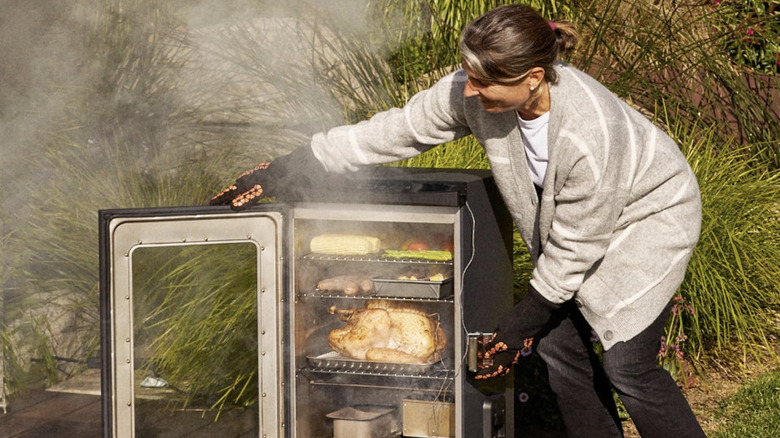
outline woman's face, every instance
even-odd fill
[[[531,84],[534,80],[531,74],[523,79],[513,84],[504,84],[492,82],[488,82],[480,79],[471,70],[464,66],[464,70],[468,77],[464,90],[464,97],[476,97],[480,100],[486,112],[495,113],[499,113],[516,110],[521,110],[529,104],[531,96]]]

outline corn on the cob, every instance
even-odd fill
[[[315,253],[334,255],[361,255],[375,253],[379,252],[381,248],[381,243],[379,238],[369,236],[345,234],[323,234],[313,238],[310,243],[310,250]]]

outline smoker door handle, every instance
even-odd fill
[[[506,405],[504,395],[491,395],[483,403],[483,438],[506,438]]]
[[[485,365],[482,356],[484,354],[485,344],[491,340],[493,336],[493,333],[478,332],[467,333],[467,367],[470,372],[476,372]]]
[[[478,338],[480,334],[473,333],[469,333],[467,340],[467,364],[469,372],[474,372],[478,371]]]

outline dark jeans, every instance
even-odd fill
[[[614,387],[642,438],[705,437],[697,420],[684,397],[669,373],[657,365],[657,355],[668,314],[668,307],[649,327],[629,341],[619,343],[603,353],[603,361],[599,360],[593,349],[591,328],[573,303],[566,303],[547,334],[539,339],[537,351],[547,365],[551,388],[555,392],[568,437],[583,437],[606,438],[623,436],[622,428],[612,394],[610,386]]]

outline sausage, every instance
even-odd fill
[[[341,275],[324,279],[317,283],[317,288],[322,291],[343,292],[345,295],[352,296],[362,293],[366,293],[374,290],[374,284],[370,277],[357,275]]]

